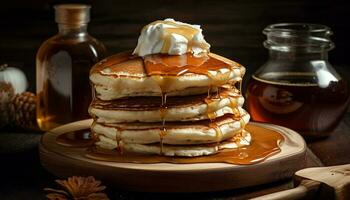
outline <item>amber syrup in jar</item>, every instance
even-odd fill
[[[269,60],[253,74],[247,88],[246,97],[246,105],[253,121],[266,122],[288,127],[297,131],[305,136],[318,137],[327,136],[336,128],[347,108],[349,101],[349,93],[347,81],[340,76],[328,61],[328,51],[332,49],[334,45],[329,37],[332,33],[329,28],[323,25],[311,24],[273,24],[264,29],[264,32],[267,36],[264,46],[269,49]]]
[[[89,71],[91,67],[105,56],[105,46],[87,33],[87,24],[89,20],[89,6],[72,4],[55,6],[56,12],[56,21],[59,25],[59,33],[53,37],[44,42],[37,53],[37,93],[38,97],[37,110],[37,120],[40,128],[45,131],[60,125],[77,120],[89,118],[88,111],[88,107],[91,101],[91,89],[89,79]]]
[[[267,80],[253,76],[248,88],[247,97],[248,98],[247,105],[252,118],[256,121],[267,122],[284,126],[300,131],[310,131],[317,132],[320,136],[326,134],[334,129],[340,120],[346,110],[349,95],[346,81],[342,80],[335,82],[330,82],[328,86],[324,87],[320,87],[312,74],[304,73],[292,73],[288,74],[270,73],[261,76],[266,76]]]

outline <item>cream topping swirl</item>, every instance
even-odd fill
[[[169,18],[164,20],[158,20],[147,25],[143,28],[140,35],[138,39],[138,43],[133,53],[134,55],[143,56],[160,53],[164,54],[175,55],[181,55],[189,52],[194,55],[198,55],[204,53],[209,53],[210,45],[206,42],[202,33],[202,28],[198,25],[193,25],[181,22],[176,21]]]

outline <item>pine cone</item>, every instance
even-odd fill
[[[9,123],[11,119],[10,114],[10,102],[14,95],[14,89],[12,85],[10,83],[0,82],[0,128],[8,124]]]
[[[70,199],[75,200],[109,200],[108,196],[104,193],[100,192],[105,189],[105,186],[102,186],[100,181],[95,180],[95,178],[91,176],[87,177],[80,177],[74,176],[69,178],[67,179],[69,180],[56,180],[57,183],[61,186],[62,186],[64,190],[60,190],[48,188],[46,188],[43,190],[49,193],[45,196],[50,200],[66,200]]]
[[[20,94],[16,94],[11,101],[10,107],[10,111],[12,115],[12,123],[16,126],[20,127],[27,130],[39,130],[38,125],[36,119],[36,103],[37,99],[35,94],[28,92],[24,92]]]

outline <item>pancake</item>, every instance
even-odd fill
[[[95,99],[90,106],[89,113],[101,122],[112,123],[141,121],[142,122],[153,122],[165,120],[168,121],[189,121],[199,120],[222,116],[223,115],[229,113],[233,114],[239,112],[239,108],[243,105],[244,99],[242,95],[237,93],[237,90],[229,89],[221,89],[219,95],[216,94],[209,97],[205,94],[180,97],[167,97],[165,106],[161,106],[163,100],[159,97],[142,97],[124,98],[111,101],[104,101]]]
[[[163,144],[184,145],[204,144],[207,143],[219,142],[230,138],[241,132],[244,127],[248,122],[250,117],[248,113],[246,113],[239,118],[236,118],[231,115],[226,115],[216,119],[212,122],[209,120],[204,120],[196,122],[167,122],[165,125],[166,134],[160,137],[163,127],[162,123],[132,123],[110,124],[94,123],[91,128],[94,133],[116,141],[120,140],[126,143],[148,144],[160,142],[162,138]]]
[[[224,107],[219,109],[209,114],[205,112],[199,114],[196,112],[202,111],[202,110],[190,107],[187,109],[173,109],[174,112],[167,112],[167,113],[162,120],[161,114],[163,113],[156,111],[140,111],[136,112],[132,111],[102,111],[94,116],[97,122],[102,123],[112,123],[135,122],[151,122],[168,121],[166,122],[181,121],[179,122],[186,121],[195,122],[201,120],[208,120],[211,116],[216,117],[220,117],[226,114],[233,114],[237,116],[241,115],[244,111],[241,107],[233,108],[229,106]],[[183,116],[186,112],[187,116]],[[99,115],[101,117],[95,117]]]
[[[165,144],[161,146],[159,143],[155,144],[144,144],[126,143],[122,143],[121,147],[124,152],[130,152],[146,154],[156,154],[166,156],[176,156],[189,157],[202,156],[214,154],[224,149],[233,149],[249,145],[252,139],[250,134],[246,131],[242,131],[242,133],[238,137],[218,143],[205,144],[197,145],[185,145],[187,146],[179,145],[167,145]],[[118,146],[118,142],[104,136],[99,136],[100,140],[95,145],[104,149],[116,149]]]
[[[169,96],[182,96],[192,94],[197,94],[206,93],[209,88],[220,86],[231,82],[240,82],[245,72],[245,68],[239,64],[226,58],[211,53],[207,56],[197,57],[187,54],[179,56],[159,55],[152,55],[144,57],[136,57],[131,55],[130,52],[124,52],[110,57],[97,63],[90,71],[90,79],[94,88],[96,93],[96,97],[103,100],[109,100],[132,96],[161,96],[166,93]]]

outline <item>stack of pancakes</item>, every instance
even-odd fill
[[[237,63],[212,53],[199,56],[194,56],[190,53],[178,56],[161,54],[150,55],[143,57],[134,56],[129,52],[124,52],[108,58],[96,64],[90,72],[90,78],[93,88],[94,97],[89,110],[94,119],[91,129],[96,139],[96,146],[106,149],[113,149],[124,152],[132,152],[150,154],[156,154],[168,156],[198,156],[214,154],[221,150],[235,148],[249,144],[251,140],[250,134],[244,130],[244,126],[248,123],[250,116],[242,107],[244,100],[240,91],[240,84],[246,69]]]

